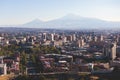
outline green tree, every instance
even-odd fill
[[[31,61],[34,63],[36,63],[36,58],[35,54],[31,54],[30,57]]]
[[[22,52],[20,55],[20,70],[23,74],[24,73],[26,69],[27,57],[26,53]]]

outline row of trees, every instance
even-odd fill
[[[21,47],[20,46],[14,45],[8,45],[4,46],[0,46],[0,56],[5,56],[3,55],[10,56],[12,55],[16,52],[14,51],[19,51],[17,50]]]

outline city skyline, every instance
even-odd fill
[[[35,19],[39,19],[45,21],[47,21],[59,18],[65,15],[69,14],[73,14],[81,16],[86,17],[96,18],[109,21],[115,21],[120,22],[120,9],[119,11],[120,4],[119,6],[120,2],[119,0],[83,0],[60,0],[62,1],[54,0],[23,0],[17,1],[19,0],[1,0],[0,3],[0,14],[1,12],[0,19],[0,25],[10,25],[23,24],[30,21]]]

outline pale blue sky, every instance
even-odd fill
[[[85,17],[90,17],[97,18],[110,21],[120,21],[120,0],[0,0],[0,25],[5,25],[18,24],[22,24],[28,22],[37,18],[41,20],[47,21],[50,20],[58,18],[68,14],[76,14]]]

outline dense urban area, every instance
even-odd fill
[[[10,76],[9,80],[119,80],[120,78],[119,74],[120,72],[120,33],[119,31],[115,31],[109,30],[111,31],[101,30],[83,30],[79,31],[71,30],[65,30],[47,29],[43,29],[23,28],[0,28],[0,73],[1,77],[7,76],[11,75]]]

